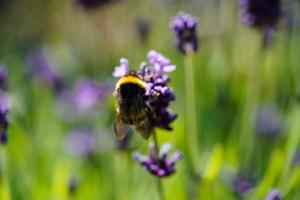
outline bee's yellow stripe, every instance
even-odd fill
[[[119,79],[119,80],[116,85],[116,88],[119,88],[122,84],[129,83],[136,84],[143,88],[145,87],[145,85],[143,81],[138,77],[130,75],[126,75],[128,76],[125,76]]]

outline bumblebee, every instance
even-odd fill
[[[148,139],[152,131],[150,121],[151,114],[151,110],[146,103],[146,91],[145,84],[138,74],[134,71],[129,71],[126,75],[119,79],[116,85],[114,94],[116,99],[116,103],[115,108],[116,114],[114,126],[115,136],[120,140],[124,139],[131,126],[135,128],[142,136],[143,138]]]

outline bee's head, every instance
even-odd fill
[[[133,97],[139,95],[144,95],[145,93],[145,84],[135,71],[129,71],[124,77],[120,78],[116,85],[116,89],[119,94],[124,98],[129,97]]]

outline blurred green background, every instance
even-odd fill
[[[300,70],[299,1],[283,1],[284,15],[281,20],[270,48],[261,49],[260,33],[241,23],[239,19],[237,1],[205,0],[145,0],[141,1],[127,0],[120,0],[87,9],[75,1],[43,0],[1,0],[0,5],[0,63],[8,70],[9,88],[7,92],[11,101],[11,109],[9,116],[8,142],[0,146],[0,200],[81,199],[100,199],[137,200],[158,199],[156,184],[156,180],[143,170],[132,158],[132,151],[137,150],[146,154],[148,150],[148,143],[134,132],[129,144],[121,150],[117,148],[114,138],[113,128],[114,114],[114,100],[112,94],[116,80],[111,75],[114,67],[118,65],[121,57],[129,58],[131,68],[138,69],[140,62],[146,59],[147,52],[153,49],[162,53],[178,67],[171,75],[171,85],[175,92],[176,100],[171,106],[179,117],[173,124],[174,131],[170,132],[158,130],[159,143],[170,142],[175,149],[183,152],[184,158],[176,165],[177,173],[163,180],[166,199],[213,199],[263,199],[271,188],[277,188],[285,199],[300,200],[300,163],[299,159],[300,125]],[[187,103],[184,93],[184,56],[179,53],[175,47],[175,38],[170,28],[170,22],[177,12],[182,10],[187,11],[198,17],[198,33],[200,44],[199,50],[194,56],[194,64],[196,83],[197,120],[199,128],[197,138],[199,146],[195,148],[198,153],[197,157],[190,156],[186,142],[184,104]],[[67,94],[76,91],[76,86],[82,79],[91,79],[106,88],[102,98],[92,108],[79,113],[72,103],[67,102],[74,97]],[[34,75],[30,65],[35,62],[50,66],[59,75],[61,83],[53,86],[53,82],[42,76]],[[249,187],[246,192],[241,192],[235,181],[241,181]],[[62,95],[60,84],[68,91]]]

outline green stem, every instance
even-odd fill
[[[164,196],[164,190],[162,185],[162,181],[161,178],[158,177],[157,179],[157,183],[159,198],[160,200],[164,200],[165,199]],[[157,159],[159,156],[159,147],[156,133],[157,132],[153,131],[153,135],[154,145],[156,157]]]
[[[194,71],[193,62],[194,53],[190,51],[191,52],[187,52],[187,54],[184,59],[185,65],[185,92],[186,100],[185,98],[186,112],[186,143],[188,152],[190,155],[190,157],[192,164],[193,169],[196,169],[198,165],[199,167],[199,162],[198,162],[200,158],[198,153],[199,147],[197,133],[198,128],[197,125],[197,111],[196,104],[195,83],[195,75]]]
[[[251,67],[248,74],[246,97],[244,106],[242,114],[241,131],[240,146],[243,157],[243,163],[245,168],[245,166],[249,167],[251,163],[251,159],[254,154],[255,147],[254,138],[255,134],[254,133],[255,120],[254,122],[255,112],[255,108],[258,102],[260,90],[262,69],[263,68],[265,53],[264,46],[260,45],[255,55],[253,66],[249,66]]]

